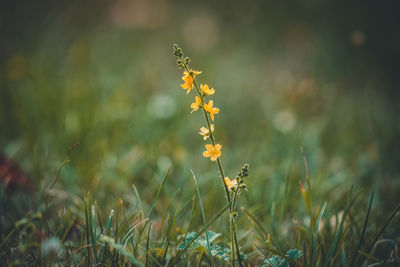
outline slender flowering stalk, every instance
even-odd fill
[[[201,71],[193,70],[188,67],[190,61],[189,57],[183,58],[183,53],[181,49],[176,45],[174,45],[174,55],[178,57],[177,63],[179,68],[184,69],[182,80],[186,83],[180,85],[182,88],[187,90],[187,95],[191,89],[195,88],[201,101],[199,106],[203,107],[202,109],[204,114],[207,125],[208,131],[208,135],[210,139],[213,146],[216,145],[213,133],[214,131],[214,126],[212,129],[208,113],[205,106],[206,106],[204,98],[208,94],[202,92],[199,88],[195,80],[196,76],[202,73]],[[220,160],[217,157],[216,161],[225,190],[227,199],[230,204],[231,200],[228,188],[224,181],[224,177],[225,177]],[[213,110],[213,100],[210,105],[206,105],[208,110],[211,106],[211,111],[216,114],[219,113],[219,109],[215,108],[215,106]],[[216,91],[212,88],[205,91]],[[213,122],[214,120],[214,116],[212,116]],[[191,104],[197,103],[197,97],[196,102]]]
[[[185,90],[188,95],[194,87],[198,95],[190,106],[192,109],[191,113],[201,108],[205,117],[207,127],[201,127],[199,134],[202,135],[204,140],[210,139],[211,144],[205,144],[206,151],[203,152],[203,156],[210,159],[211,161],[216,162],[225,191],[227,201],[230,206],[230,213],[229,220],[230,224],[231,254],[231,265],[235,265],[236,258],[240,266],[243,266],[242,259],[239,248],[235,224],[237,219],[236,204],[241,192],[245,189],[245,185],[243,182],[243,178],[247,176],[247,171],[248,165],[242,168],[242,172],[237,176],[235,180],[231,180],[227,177],[225,177],[220,158],[222,154],[221,150],[222,146],[215,141],[214,132],[214,124],[210,124],[210,118],[213,122],[215,119],[215,115],[220,113],[219,108],[214,107],[214,101],[210,100],[206,104],[205,98],[214,94],[216,89],[210,87],[208,84],[201,84],[200,89],[195,80],[197,75],[201,74],[201,71],[193,70],[189,68],[190,59],[187,57],[183,57],[182,49],[175,45],[174,46],[174,55],[178,57],[177,63],[179,68],[184,70],[182,79],[185,83],[180,86]]]

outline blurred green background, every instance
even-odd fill
[[[182,1],[153,0],[117,0],[113,1],[2,1],[0,9],[0,126],[0,151],[19,165],[35,185],[35,190],[23,193],[35,195],[53,179],[67,148],[76,141],[82,144],[71,153],[71,162],[63,171],[54,194],[63,202],[82,197],[90,190],[105,211],[118,204],[120,197],[128,205],[136,205],[132,184],[136,186],[144,205],[149,206],[166,169],[172,166],[157,212],[190,200],[195,192],[190,170],[196,173],[209,216],[220,209],[224,199],[223,190],[215,166],[202,157],[204,142],[197,132],[204,124],[201,112],[189,114],[194,92],[188,97],[180,87],[182,73],[177,68],[171,44],[178,43],[193,61],[192,67],[203,71],[197,81],[209,84],[216,89],[215,104],[222,112],[216,116],[216,138],[223,146],[222,162],[227,175],[233,178],[244,163],[249,163],[251,172],[247,184],[249,191],[241,198],[241,205],[253,208],[257,215],[271,221],[278,216],[294,216],[304,210],[298,185],[299,180],[305,181],[303,160],[299,148],[303,147],[308,160],[315,202],[321,203],[328,199],[331,206],[337,205],[352,185],[365,192],[365,198],[374,190],[377,217],[394,209],[400,195],[399,168],[400,162],[398,68],[400,49],[398,2],[394,1]],[[34,202],[20,204],[29,207]],[[278,214],[289,209],[289,214]]]

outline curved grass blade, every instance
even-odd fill
[[[166,172],[160,185],[154,198],[154,200],[151,208],[149,212],[147,217],[150,218],[155,207],[157,203],[162,189],[165,183],[166,179],[167,178],[170,171],[171,167],[169,167]]]
[[[143,209],[140,197],[136,187],[133,183],[132,185],[133,190],[134,189],[136,200],[136,204],[134,209],[136,210],[137,208],[138,206],[142,212],[143,210]]]
[[[327,204],[326,200],[322,207],[317,220],[315,227],[313,236],[312,243],[311,259],[310,266],[312,266],[313,261],[316,257],[316,249],[317,237],[319,225],[323,214],[326,208]]]
[[[366,229],[368,222],[370,211],[371,209],[374,196],[374,193],[372,193],[369,205],[367,212],[367,214],[365,219],[363,228],[361,236],[356,250],[355,251],[349,266],[352,267],[355,262],[357,256],[362,244],[364,237]]]
[[[192,199],[192,206],[191,213],[189,221],[189,224],[185,233],[184,239],[182,240],[185,240],[191,228],[192,223],[194,215],[195,205],[195,200],[196,196],[194,195]]]
[[[383,233],[386,228],[390,223],[395,216],[400,210],[400,206],[398,206],[394,211],[392,214],[382,227],[380,231],[378,233],[373,241],[370,245],[367,250],[367,253],[370,253],[371,250],[379,238],[382,233]]]
[[[206,239],[207,243],[207,252],[210,256],[210,245],[208,236],[207,225],[206,220],[205,213],[201,197],[200,190],[198,185],[197,180],[193,171],[194,170],[191,170],[195,185],[198,198],[201,212],[204,226],[205,230]],[[212,256],[211,259],[212,266],[214,266],[214,262]],[[203,255],[203,252],[202,253]],[[201,260],[201,257],[200,258]],[[200,264],[200,261],[199,262]]]
[[[147,238],[146,247],[146,259],[145,266],[147,267],[149,263],[148,262],[148,258],[149,252],[148,254],[149,248],[150,239],[150,235],[152,223],[150,220],[149,226]]]
[[[331,246],[326,260],[324,266],[325,267],[329,265],[332,258],[337,248],[338,242],[341,236],[342,231],[344,222],[346,218],[348,213],[355,202],[356,198],[357,199],[361,192],[358,192],[355,196],[350,202],[350,203],[344,212],[343,215],[341,222],[337,231],[333,242]]]

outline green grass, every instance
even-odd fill
[[[202,197],[209,198],[209,193],[205,195],[192,170],[193,186],[186,185],[185,190],[191,198],[179,199],[174,196],[172,188],[166,188],[172,182],[171,167],[166,170],[153,194],[152,201],[146,204],[144,209],[137,188],[133,187],[131,194],[136,196],[135,205],[125,204],[121,197],[117,206],[107,203],[98,203],[93,195],[89,193],[84,199],[73,201],[60,212],[60,205],[57,200],[59,196],[51,192],[67,163],[71,164],[71,146],[68,150],[65,161],[62,162],[53,182],[42,193],[43,197],[33,206],[34,211],[10,225],[2,233],[1,252],[6,264],[115,266],[128,265],[141,266],[200,265],[230,265],[230,252],[226,236],[230,233],[227,212],[229,205],[225,206],[214,202],[220,211],[206,217],[207,206],[203,204]],[[348,196],[334,205],[327,201],[322,205],[311,198],[311,190],[315,190],[305,157],[302,151],[306,168],[307,191],[305,188],[302,200],[300,193],[290,199],[281,207],[283,216],[275,214],[280,199],[286,198],[289,185],[285,185],[281,193],[276,195],[278,201],[267,204],[264,208],[257,205],[242,208],[237,225],[240,248],[244,255],[246,264],[268,266],[330,266],[338,265],[359,266],[364,265],[373,266],[377,264],[396,265],[399,259],[396,243],[397,237],[390,239],[390,232],[395,228],[393,222],[400,208],[395,209],[385,222],[378,225],[372,225],[373,195],[368,204],[361,200],[367,193],[350,189]],[[1,198],[3,209],[14,198],[21,198],[3,188]],[[297,222],[292,218],[308,218]],[[260,210],[270,211],[260,216]],[[244,195],[252,194],[251,187]],[[101,206],[114,208],[110,211]],[[79,147],[73,153],[79,153]],[[282,223],[273,223],[278,219]]]
[[[0,152],[18,166],[32,184],[0,185],[0,256],[3,265],[20,266],[164,266],[169,265],[204,266],[229,266],[231,254],[229,209],[218,172],[201,154],[205,146],[197,130],[204,125],[201,112],[190,114],[190,103],[194,101],[179,87],[181,74],[175,67],[170,45],[177,39],[194,61],[193,68],[203,70],[199,82],[206,82],[215,87],[215,103],[222,111],[217,115],[215,136],[223,146],[221,161],[226,175],[233,179],[244,162],[250,163],[249,177],[245,179],[247,191],[243,191],[236,205],[236,228],[239,253],[245,257],[244,266],[396,266],[400,259],[398,245],[400,240],[399,191],[398,115],[385,94],[386,82],[375,76],[377,66],[367,60],[367,47],[355,48],[333,34],[333,30],[281,14],[284,5],[272,16],[237,19],[235,5],[215,9],[204,3],[204,14],[187,6],[171,4],[169,20],[157,28],[122,28],[110,21],[82,16],[94,24],[83,27],[70,25],[71,14],[80,14],[86,9],[80,6],[47,17],[46,27],[32,32],[33,37],[1,59],[0,96]],[[216,43],[197,47],[186,35],[198,19],[205,19],[219,29]],[[300,38],[302,46],[294,47],[290,42]]]

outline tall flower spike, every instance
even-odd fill
[[[211,88],[210,90],[209,85],[205,84],[203,84],[205,85],[201,84],[201,90],[204,94],[208,96],[214,94],[215,92],[214,88]]]
[[[198,110],[201,104],[201,98],[197,96],[195,98],[195,103],[194,101],[191,105],[192,110],[193,109],[191,112],[192,114],[193,112]]]
[[[202,135],[204,140],[208,140],[207,139],[210,135],[210,133],[209,129],[205,127],[201,127],[200,130],[199,134]],[[211,133],[215,132],[214,131],[214,124],[212,124],[210,125],[211,129]]]
[[[214,114],[218,114],[220,110],[218,109],[220,108],[217,108],[213,107],[213,100],[210,100],[208,104],[204,104],[204,110],[205,110],[209,113],[212,120],[213,122],[214,120]]]
[[[218,144],[217,144],[214,146],[210,144],[208,144],[204,147],[206,147],[206,151],[203,152],[203,156],[206,157],[210,157],[211,162],[212,161],[216,161],[218,157],[220,157],[222,153],[221,152],[222,145]]]

